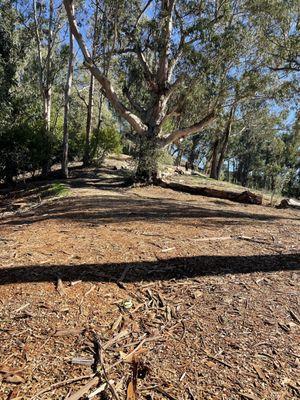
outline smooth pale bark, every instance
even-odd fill
[[[38,61],[39,81],[40,89],[42,97],[44,98],[44,93],[43,86],[44,88],[43,73],[43,62],[41,46],[41,41],[37,16],[37,7],[36,0],[33,0],[33,6],[34,24],[34,28],[36,41]],[[43,103],[44,111],[45,114],[45,103]]]
[[[176,0],[161,0],[161,20],[162,28],[160,41],[162,42],[160,48],[161,48],[160,55],[158,70],[158,74],[157,78],[159,85],[165,85],[171,77],[169,75],[169,56],[171,44],[171,36],[173,25],[173,11],[175,6]]]
[[[48,40],[47,47],[46,67],[45,69],[46,73],[45,92],[46,111],[45,116],[47,131],[50,132],[51,126],[51,117],[52,95],[52,80],[50,76],[51,72],[51,59],[53,44],[53,27],[54,5],[54,0],[49,0],[49,16],[48,35],[47,42]]]
[[[73,42],[73,36],[71,30],[69,32],[69,57],[67,77],[65,88],[64,97],[64,114],[63,137],[63,145],[62,168],[62,175],[67,179],[69,174],[68,167],[68,148],[69,140],[68,119],[69,115],[70,99],[72,84],[74,65]]]
[[[91,72],[90,76],[89,91],[88,99],[86,127],[85,146],[83,161],[83,166],[89,166],[91,163],[91,149],[90,149],[92,129],[93,114],[94,104],[94,93],[95,81],[94,76]],[[92,58],[96,57],[96,49],[98,41],[98,33],[99,29],[98,24],[99,23],[98,18],[98,3],[95,4],[94,19],[93,35],[92,46]]]
[[[51,119],[52,97],[51,57],[52,57],[54,34],[53,36],[54,14],[54,0],[49,0],[49,17],[48,22],[47,43],[46,48],[47,52],[44,59],[42,53],[42,40],[40,35],[41,25],[38,20],[37,11],[37,4],[36,0],[33,0],[34,29],[37,48],[37,56],[39,75],[39,79],[40,91],[42,99],[43,109],[43,117],[46,137],[46,141],[49,142],[49,137],[51,129]],[[50,161],[46,159],[42,168],[42,174],[47,175],[50,170]]]
[[[166,138],[161,139],[159,143],[161,147],[164,147],[169,144],[175,142],[192,134],[196,133],[200,131],[206,126],[210,124],[215,118],[215,112],[213,111],[209,113],[205,116],[205,117],[195,124],[189,127],[177,130],[168,135]]]
[[[89,90],[88,102],[87,113],[86,129],[85,144],[85,148],[83,160],[83,165],[85,166],[89,166],[91,162],[90,155],[90,144],[91,140],[92,124],[93,115],[94,101],[94,77],[91,73],[90,79]]]

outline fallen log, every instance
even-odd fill
[[[249,191],[244,191],[240,193],[236,192],[205,187],[200,187],[187,185],[175,182],[168,182],[159,178],[157,181],[157,185],[177,191],[183,192],[191,194],[217,198],[224,199],[240,203],[249,204],[262,205],[262,196]]]
[[[299,209],[300,211],[300,201],[295,200],[291,199],[283,199],[277,208],[292,208]]]

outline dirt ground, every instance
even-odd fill
[[[138,399],[219,399],[282,400],[300,398],[300,251],[300,211],[279,210],[268,207],[235,204],[231,202],[180,193],[156,187],[125,188],[121,172],[106,168],[97,172],[74,170],[70,182],[71,190],[68,196],[45,200],[16,212],[2,213],[0,232],[0,399],[73,399],[72,394],[91,381],[93,374],[91,363],[95,362],[96,337],[100,338],[101,362],[97,374],[102,384],[111,379],[115,394],[109,386],[100,396],[88,397],[106,399],[113,398],[126,399],[126,387],[138,369],[137,387]],[[127,400],[136,398],[128,393]]]

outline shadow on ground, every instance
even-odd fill
[[[40,205],[31,213],[24,213],[13,219],[2,220],[2,224],[29,224],[40,221],[55,220],[70,220],[98,224],[114,223],[135,221],[164,222],[176,219],[181,219],[183,224],[188,224],[190,219],[198,219],[200,224],[205,220],[205,225],[233,225],[259,221],[270,221],[290,218],[298,221],[300,218],[283,215],[277,215],[265,213],[263,208],[258,207],[256,212],[246,211],[229,210],[234,205],[215,199],[208,200],[215,209],[199,205],[193,201],[181,201],[176,199],[139,197],[135,194],[127,192],[124,188],[129,185],[126,176],[129,171],[105,167],[97,169],[80,169],[76,167],[71,171],[72,179],[62,180],[58,182],[67,183],[71,188],[94,189],[104,190],[108,193],[104,195],[94,191],[94,195],[71,196],[57,200],[49,204]],[[36,185],[26,190],[21,190],[22,197],[26,197],[27,192],[31,194],[39,189]],[[18,190],[11,195],[18,198]],[[119,192],[114,194],[112,191]]]
[[[202,256],[170,258],[170,259],[151,262],[118,263],[98,264],[56,265],[34,265],[14,267],[6,267],[0,269],[0,285],[20,283],[41,282],[54,282],[59,277],[66,281],[80,280],[84,281],[107,282],[115,282],[122,279],[122,282],[134,282],[179,279],[218,275],[237,274],[244,274],[257,272],[296,271],[300,270],[300,254],[286,254],[284,255],[266,255],[244,256]]]
[[[262,221],[271,221],[289,218],[290,219],[299,220],[299,218],[287,216],[283,214],[282,217],[278,215],[243,211],[220,209],[213,209],[192,203],[163,198],[134,198],[134,194],[125,194],[113,195],[109,193],[106,195],[68,197],[60,199],[48,204],[41,205],[32,212],[21,214],[17,218],[2,220],[3,225],[9,225],[30,224],[41,221],[58,220],[70,220],[77,222],[99,225],[108,223],[113,224],[135,221],[143,221],[159,223],[163,223],[174,220],[181,220],[181,224],[195,223],[195,219],[205,226],[232,225]]]

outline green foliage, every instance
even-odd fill
[[[33,172],[42,168],[50,159],[54,160],[55,156],[54,150],[57,145],[55,138],[47,133],[42,124],[37,124],[31,125],[27,123],[22,123],[0,131],[0,179],[4,180],[11,183],[18,175],[27,172]]]
[[[196,123],[213,108],[217,115],[216,120],[199,133],[175,144],[181,151],[173,154],[192,163],[209,164],[213,143],[220,138],[220,149],[230,104],[238,104],[226,156],[233,164],[235,178],[242,183],[276,189],[284,186],[285,193],[297,193],[299,181],[299,137],[288,129],[281,130],[280,121],[270,112],[279,106],[288,112],[297,100],[299,81],[299,0],[235,0],[215,1],[177,0],[173,14],[172,29],[167,50],[169,59],[166,65],[175,67],[165,83],[159,76],[162,68],[158,63],[168,34],[162,30],[164,20],[160,0],[149,2],[138,0],[132,2],[99,0],[97,21],[93,21],[91,4],[78,2],[76,12],[90,47],[94,37],[98,36],[93,59],[113,85],[115,94],[123,104],[149,127],[156,124],[152,137],[144,142],[131,130],[131,136],[136,140],[123,139],[123,145],[137,160],[145,149],[144,161],[148,169],[154,169],[158,163],[169,164],[172,158],[164,151],[158,153],[158,138]],[[47,44],[49,29],[49,2],[37,2],[37,19],[40,38],[42,66],[40,71],[32,2],[1,0],[0,9],[0,178],[10,181],[22,172],[33,172],[41,167],[61,161],[63,129],[63,97],[69,49],[65,37],[65,13],[55,6],[53,26],[54,35],[49,54]],[[91,155],[100,164],[108,153],[122,151],[121,136],[114,125],[121,124],[118,113],[108,102],[95,79],[92,120]],[[90,72],[76,64],[68,120],[69,146],[69,161],[83,158],[89,92]],[[52,94],[51,133],[46,133],[44,128],[43,89],[50,85]],[[127,121],[119,130],[129,131]],[[77,57],[76,63],[82,64],[82,57]],[[141,13],[146,3],[150,7]],[[94,128],[102,123],[103,129]],[[46,67],[49,59],[49,75]],[[282,122],[288,115],[279,118]]]
[[[120,133],[118,131],[115,126],[111,125],[103,128],[98,131],[94,129],[91,141],[91,158],[95,160],[97,164],[101,164],[106,156],[110,153],[120,154],[122,150],[121,139]]]
[[[283,185],[282,194],[289,197],[300,198],[300,173],[298,168],[298,170],[292,169],[294,170],[290,170],[287,176],[287,178]]]

